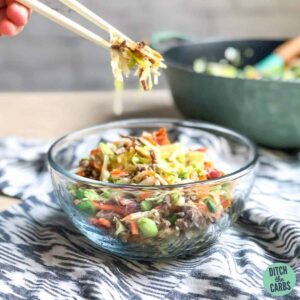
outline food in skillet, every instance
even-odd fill
[[[139,137],[128,136],[124,135],[118,140],[112,143],[100,143],[99,147],[93,149],[88,157],[81,160],[75,174],[88,178],[120,185],[120,189],[110,189],[109,186],[90,188],[86,188],[84,184],[73,185],[69,187],[75,208],[86,216],[90,223],[125,242],[151,244],[158,240],[170,239],[181,236],[190,239],[203,233],[210,224],[215,222],[222,217],[233,204],[232,186],[228,184],[202,185],[198,184],[187,189],[180,187],[176,189],[150,189],[153,187],[197,182],[222,177],[224,173],[216,169],[211,161],[206,159],[206,149],[185,149],[182,144],[170,142],[166,129],[162,128],[152,133],[145,132]],[[146,187],[131,194],[128,190],[124,193],[121,188],[123,184],[133,186],[142,185]]]
[[[240,67],[241,63],[241,55],[238,49],[230,48],[226,49],[224,54],[224,58],[218,62],[211,62],[204,58],[200,58],[195,60],[193,64],[193,68],[195,72],[209,75],[216,76],[231,78],[242,78],[258,80],[262,79],[283,80],[289,81],[290,80],[300,80],[300,59],[295,59],[288,64],[281,66],[277,66],[263,71],[258,69],[254,66],[250,66]]]

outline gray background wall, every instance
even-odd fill
[[[209,37],[287,37],[296,35],[300,33],[300,1],[296,0],[150,0],[79,0],[90,8],[136,40],[148,39],[153,32],[160,30],[176,30],[203,39]],[[70,33],[49,21],[33,13],[32,19],[21,35],[14,38],[0,38],[0,91],[33,90],[81,90],[112,89],[113,83],[109,62],[109,56],[106,51]],[[51,6],[87,26],[86,22],[54,1],[47,1]],[[131,79],[126,85],[133,88],[137,82]],[[92,29],[98,31],[95,27],[87,25]],[[161,87],[166,84],[163,80]]]

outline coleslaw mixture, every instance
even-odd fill
[[[189,239],[202,233],[210,224],[215,222],[223,216],[233,204],[232,186],[228,184],[216,184],[194,185],[188,188],[150,189],[154,186],[173,185],[181,183],[197,182],[221,177],[225,174],[215,168],[213,162],[206,159],[205,148],[193,149],[185,149],[181,143],[171,143],[164,127],[152,133],[145,132],[139,137],[128,136],[124,135],[118,140],[112,143],[102,143],[95,149],[91,150],[89,157],[82,159],[76,172],[77,175],[104,182],[120,184],[120,189],[105,187],[92,188],[83,184],[72,185],[69,189],[76,209],[85,215],[92,224],[123,241],[130,242],[144,243],[181,236]],[[134,190],[135,185],[148,186],[131,192],[122,190],[122,184],[131,185]]]
[[[121,38],[122,37],[111,35],[111,63],[112,69],[115,79],[115,85],[117,89],[121,90],[123,87],[123,76],[128,77],[131,71],[135,69],[135,76],[138,76],[141,84],[144,90],[151,90],[154,84],[158,84],[159,70],[161,68],[166,68],[166,66],[163,62],[163,57],[156,51],[152,49],[144,42],[135,42]]]

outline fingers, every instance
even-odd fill
[[[29,17],[29,13],[28,9],[21,5],[17,3],[11,3],[7,8],[6,13],[9,20],[17,26],[24,26],[27,22]]]
[[[19,29],[18,31],[19,28],[10,21],[7,19],[3,19],[0,23],[0,31],[1,35],[8,36],[12,36],[18,33]]]
[[[28,12],[29,16],[30,17],[32,10],[24,5],[17,2],[16,0],[0,0],[0,2],[1,4],[1,1],[5,1],[3,2],[6,3],[6,6],[10,6],[12,4],[17,4],[22,7],[25,7]]]
[[[6,19],[6,9],[4,8],[1,9],[0,7],[0,36],[4,35],[3,34],[1,28],[2,26],[1,25],[3,20]]]
[[[17,34],[21,31],[22,31],[24,26],[27,22],[30,16],[31,10],[27,8],[13,0],[0,0],[0,36],[13,36]]]
[[[10,21],[7,17],[6,12],[6,8],[2,8],[1,10],[0,8],[0,36],[9,36],[17,34],[20,31],[18,26],[17,26]]]
[[[6,9],[4,8],[0,8],[0,21],[6,17]]]

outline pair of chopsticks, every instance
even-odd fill
[[[110,49],[111,45],[108,41],[77,23],[63,15],[41,2],[37,0],[16,0],[20,3],[30,8],[34,11],[58,24],[73,32],[86,39],[107,49]],[[102,29],[110,34],[115,34],[121,37],[125,40],[132,41],[129,38],[111,25],[93,12],[77,1],[75,0],[59,0],[59,1],[91,22]]]

